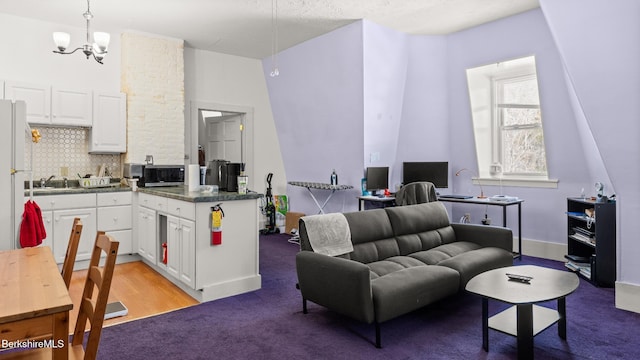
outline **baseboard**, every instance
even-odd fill
[[[640,285],[621,282],[615,282],[615,304],[616,308],[633,312],[640,313],[640,301],[637,300],[640,299]]]
[[[567,244],[554,243],[530,239],[522,239],[522,251],[523,255],[531,256],[559,261],[565,261],[564,255],[567,254]],[[513,248],[518,250],[518,238],[514,236]]]

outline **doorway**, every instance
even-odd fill
[[[208,102],[190,101],[190,120],[187,124],[185,145],[188,156],[187,163],[198,163],[198,145],[202,145],[205,152],[206,165],[210,161],[216,159],[224,159],[232,162],[245,163],[245,172],[250,178],[254,176],[254,157],[253,108],[249,107]]]
[[[244,126],[243,118],[243,114],[237,113],[225,113],[217,111],[200,110],[204,123],[204,128],[201,134],[199,144],[204,149],[206,165],[213,160],[225,160],[234,163],[243,163],[243,158],[242,150],[243,146],[243,138],[242,134]]]

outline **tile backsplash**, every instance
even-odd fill
[[[38,143],[32,143],[30,134],[25,134],[25,167],[33,169],[34,179],[47,178],[53,175],[58,179],[63,179],[62,168],[68,167],[68,179],[77,179],[77,173],[81,175],[90,174],[96,175],[101,165],[105,164],[107,171],[114,177],[120,177],[122,171],[121,154],[89,154],[89,128],[42,127],[35,125],[31,127],[38,129],[42,137]],[[31,151],[33,151],[33,162],[31,166]]]

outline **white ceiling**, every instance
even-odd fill
[[[366,19],[389,28],[411,34],[447,34],[539,7],[538,0],[91,0],[91,10],[94,15],[92,30],[105,31],[131,30],[175,38],[184,39],[189,47],[260,59],[267,57],[272,53],[272,2],[277,1],[278,19],[278,50],[282,50],[360,19]],[[82,28],[86,25],[82,16],[86,9],[86,0],[0,0],[0,12],[25,17]]]

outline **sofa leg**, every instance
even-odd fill
[[[376,343],[376,348],[381,348],[381,339],[380,328],[380,324],[377,322],[375,322]]]
[[[303,304],[303,313],[306,314],[308,313],[307,306],[307,301],[304,297],[302,300]]]

